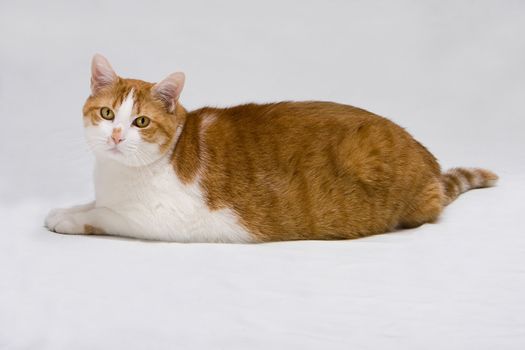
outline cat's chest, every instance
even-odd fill
[[[189,186],[182,185],[173,172],[166,168],[141,169],[141,170],[104,164],[104,165],[97,164],[95,168],[95,184],[97,201],[106,205],[113,206],[125,206],[130,203],[137,204],[137,202],[148,204],[153,201],[165,202],[170,199],[175,195],[180,195],[184,196],[188,193]]]
[[[141,170],[123,167],[112,164],[97,164],[95,168],[95,185],[97,206],[107,207],[134,222],[137,233],[146,232],[154,237],[143,237],[150,238],[183,241],[251,241],[251,236],[239,225],[237,216],[231,210],[209,210],[205,197],[197,182],[186,184],[181,182],[169,163]]]
[[[148,213],[152,214],[156,217],[162,217],[163,215],[187,217],[193,215],[196,210],[205,209],[206,205],[204,197],[197,184],[183,184],[169,165],[161,164],[155,167],[141,169],[131,168],[110,164],[97,164],[95,171],[95,184],[97,205],[108,207],[122,213],[135,211],[139,211],[144,215]]]

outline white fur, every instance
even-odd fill
[[[132,115],[134,104],[134,91],[132,88],[118,109],[114,121],[117,127],[125,127],[126,130],[130,127],[133,120],[134,119]]]
[[[177,176],[169,159],[164,158],[143,168],[132,168],[110,161],[97,161],[95,172],[96,196],[96,205],[109,208],[119,215],[125,218],[131,224],[115,234],[140,238],[184,242],[251,242],[251,236],[239,225],[236,215],[230,210],[225,209],[216,211],[210,211],[206,204],[205,199],[198,180],[189,185],[183,184]]]
[[[86,224],[103,231],[108,234],[155,240],[186,242],[229,242],[238,243],[255,241],[248,231],[240,224],[237,216],[231,209],[211,210],[207,206],[205,196],[199,183],[199,176],[190,184],[185,184],[180,181],[171,163],[171,153],[161,154],[158,145],[143,141],[137,129],[131,123],[136,116],[132,115],[133,107],[133,92],[130,92],[125,100],[119,108],[113,121],[102,120],[97,126],[86,125],[86,135],[88,142],[96,156],[95,177],[96,200],[94,204],[52,211],[46,219],[46,226],[51,230],[62,233],[83,233]],[[114,127],[121,127],[124,141],[116,145],[110,140],[111,133]],[[181,130],[177,130],[177,137]]]

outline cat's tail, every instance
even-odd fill
[[[452,168],[441,175],[441,178],[444,189],[444,204],[447,205],[456,199],[461,194],[471,189],[478,188],[492,187],[497,183],[498,177],[495,173],[485,169],[475,168]]]

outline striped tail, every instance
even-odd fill
[[[478,188],[492,187],[497,183],[498,177],[496,174],[488,170],[477,168],[452,168],[441,175],[445,195],[444,204],[447,205],[456,199],[461,194],[471,189]]]

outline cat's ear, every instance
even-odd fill
[[[169,112],[173,112],[175,109],[178,100],[183,88],[185,80],[185,75],[181,72],[177,72],[171,74],[166,78],[152,87],[152,94],[161,100],[165,104],[166,108]]]
[[[115,73],[108,60],[103,56],[99,54],[95,54],[92,59],[91,70],[91,90],[93,95],[97,93],[101,89],[105,87],[114,83],[118,78],[117,74]]]

